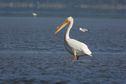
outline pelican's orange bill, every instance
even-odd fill
[[[65,29],[65,25],[66,26],[71,22],[66,19],[61,25],[56,28],[55,34],[56,34],[62,30],[64,27]]]

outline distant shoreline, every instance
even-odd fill
[[[23,17],[21,16],[26,17],[24,16],[29,17],[34,17],[32,14],[34,12],[38,15],[36,17],[65,17],[69,16],[78,17],[92,17],[96,18],[94,17],[101,18],[126,18],[126,11],[102,11],[98,10],[100,11],[92,10],[94,11],[90,11],[84,10],[86,11],[77,11],[79,12],[73,11],[23,11],[17,12],[19,11],[4,12],[0,12],[0,16],[7,16],[5,17],[14,16],[18,16]]]
[[[43,1],[38,1],[32,0],[28,1],[22,0],[24,1],[17,0],[7,1],[1,0],[0,3],[0,16],[33,16],[32,13],[37,13],[37,17],[62,17],[71,16],[69,15],[76,17],[96,17],[117,18],[126,18],[126,1],[112,0],[107,1],[105,0],[83,0],[73,1],[71,4],[71,1],[66,0],[58,1],[60,0],[50,1],[49,0]]]

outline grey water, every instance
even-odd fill
[[[19,83],[24,84],[30,83],[31,84],[125,84],[126,82],[126,45],[126,19],[120,18],[93,18],[75,17],[74,24],[72,29],[70,33],[70,37],[86,43],[93,53],[93,57],[81,57],[79,61],[73,63],[71,59],[71,55],[65,50],[63,41],[65,29],[57,35],[54,34],[56,27],[63,22],[65,18],[57,17],[0,17],[0,75],[0,84],[15,84]],[[89,29],[89,31],[84,33],[78,30],[80,27]]]

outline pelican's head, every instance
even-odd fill
[[[56,35],[58,32],[59,32],[68,25],[73,21],[73,17],[69,16],[71,17],[69,17],[66,19],[64,21],[60,26],[58,26],[55,32]]]
[[[69,22],[73,21],[73,17],[71,16],[70,15],[67,19],[69,20],[67,21],[71,21]]]

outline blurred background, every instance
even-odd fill
[[[126,84],[126,0],[0,0],[0,84]],[[88,45],[89,48],[92,52],[94,56],[90,57],[82,56],[77,62],[73,63],[71,58],[73,57],[65,50],[64,45],[64,35],[65,29],[56,35],[54,34],[56,27],[60,25],[68,16],[72,16],[75,22],[71,30],[70,34],[71,38],[73,38],[83,42]],[[79,27],[88,29],[89,31],[84,33],[79,30]]]
[[[126,0],[0,0],[0,16],[30,16],[34,15],[33,12],[37,13],[38,16],[70,16],[68,15],[83,17],[124,17],[122,18],[126,17]]]

